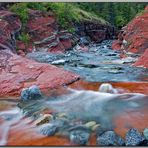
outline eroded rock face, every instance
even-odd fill
[[[16,48],[15,37],[17,35],[21,28],[21,23],[17,15],[11,12],[5,10],[1,10],[0,13],[0,50],[8,49],[14,52],[16,52]]]
[[[55,53],[61,53],[72,47],[72,45],[71,34],[66,31],[59,31],[56,20],[55,19],[52,14],[47,13],[35,10],[29,10],[29,20],[26,26],[26,32],[29,34],[30,38],[29,45],[25,46],[23,42],[17,41],[17,45],[19,49],[26,51],[24,52],[42,51],[47,51]]]
[[[124,53],[126,52],[130,52],[139,54],[143,54],[135,64],[135,66],[139,66],[148,67],[148,61],[146,57],[148,56],[147,53],[146,49],[148,48],[148,26],[147,28],[148,22],[148,7],[147,5],[144,11],[141,15],[135,17],[127,26],[123,27],[118,36],[118,40],[115,40],[112,45],[112,48],[116,50],[120,50],[120,49],[124,51]]]
[[[0,96],[13,95],[20,95],[21,90],[24,88],[29,87],[33,85],[37,85],[42,90],[59,87],[59,86],[70,83],[78,79],[80,77],[79,76],[72,73],[48,64],[37,63],[37,62],[22,57],[14,54],[12,53],[8,50],[0,50]]]

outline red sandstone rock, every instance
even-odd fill
[[[34,46],[34,48],[39,51],[47,51],[55,53],[59,53],[63,52],[68,49],[72,47],[71,41],[72,42],[68,32],[63,32],[65,31],[59,32],[56,20],[55,19],[53,16],[47,13],[38,11],[36,10],[29,10],[29,19],[28,23],[26,27],[29,34],[31,38],[29,44],[35,45]]]
[[[147,48],[144,53],[143,53],[141,57],[139,57],[139,58],[134,65],[139,67],[143,67],[148,68],[148,48]]]
[[[147,5],[142,15],[138,16],[135,17],[127,26],[122,29],[118,36],[118,40],[115,40],[112,45],[112,48],[115,50],[119,49],[123,50],[124,49],[125,51],[135,53],[142,54],[142,55],[134,65],[135,66],[139,66],[148,68],[148,26],[148,7]],[[123,41],[125,41],[128,43],[125,45],[123,45]]]
[[[148,24],[148,5],[145,9],[144,13],[142,15],[138,16],[135,17],[127,26],[123,28],[122,32],[118,35],[118,40],[126,40],[127,42],[127,46],[123,48],[126,50],[134,53],[144,53],[145,49],[148,48],[148,26],[147,28]],[[116,47],[119,47],[119,44],[116,40],[112,46],[113,49],[116,49]],[[121,43],[120,47],[121,49],[121,45],[122,45]]]
[[[80,77],[77,75],[72,73],[48,64],[38,63],[29,59],[21,57],[17,55],[11,53],[10,51],[6,50],[1,50],[0,53],[0,96],[13,95],[19,95],[22,88],[31,86],[32,85],[38,85],[41,89],[42,90],[46,90],[59,87],[59,86],[67,84],[77,80]]]
[[[112,49],[116,50],[120,50],[122,43],[122,42],[118,40],[114,40],[116,41],[113,41],[112,45]]]

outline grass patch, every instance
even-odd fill
[[[18,40],[19,40],[25,43],[26,46],[29,44],[30,38],[29,34],[23,33],[22,33],[18,36]]]

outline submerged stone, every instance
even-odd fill
[[[51,136],[55,134],[57,130],[57,127],[55,125],[51,124],[46,124],[42,126],[40,130],[40,133],[46,136]]]
[[[90,136],[89,133],[83,130],[75,130],[71,132],[70,133],[70,141],[73,143],[80,145],[86,145],[88,141]]]
[[[121,146],[125,145],[125,144],[124,140],[113,131],[108,131],[106,132],[101,135],[97,137],[97,145],[102,146]]]
[[[133,128],[131,129],[127,132],[125,139],[126,145],[127,146],[138,146],[139,145],[145,140],[143,136],[137,129]]]

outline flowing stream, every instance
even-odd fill
[[[19,134],[14,133],[21,133],[20,141],[23,141],[20,145],[25,143],[24,141],[27,141],[28,136],[30,135],[32,139],[37,139],[43,136],[39,131],[40,127],[35,124],[36,120],[45,114],[50,112],[52,116],[51,124],[56,125],[59,127],[57,135],[61,137],[66,137],[67,140],[71,131],[80,129],[87,130],[84,125],[89,122],[94,121],[100,126],[106,129],[113,129],[121,127],[115,123],[115,119],[122,117],[123,115],[127,117],[127,126],[131,126],[129,118],[131,118],[131,114],[138,116],[137,122],[142,123],[147,116],[147,112],[146,108],[148,104],[148,96],[140,93],[118,93],[118,89],[115,88],[116,92],[115,94],[111,93],[102,92],[91,90],[87,90],[83,89],[78,91],[76,87],[72,89],[67,86],[67,87],[55,90],[52,90],[48,96],[44,96],[38,100],[32,100],[28,102],[23,102],[13,98],[13,101],[9,101],[5,98],[0,98],[0,145],[12,145],[18,144],[13,136],[19,137]],[[130,63],[133,63],[138,56],[134,54],[130,55],[130,57],[123,60],[120,59],[120,52],[114,51],[111,48],[111,41],[105,41],[100,44],[91,45],[88,52],[80,51],[74,49],[69,51],[65,54],[53,54],[41,52],[37,52],[26,55],[40,62],[44,62],[62,67],[67,70],[72,71],[80,75],[84,81],[88,81],[92,85],[94,81],[100,83],[105,82],[137,82],[148,81],[148,69],[132,67]],[[49,142],[51,139],[47,139],[48,142],[43,143],[43,145],[54,145],[54,141]],[[89,130],[89,134],[94,132]],[[71,143],[66,142],[68,146]],[[28,133],[23,133],[26,131]],[[35,146],[37,143],[34,143]]]

